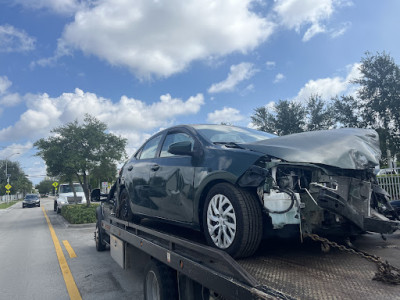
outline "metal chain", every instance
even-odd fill
[[[379,257],[375,255],[369,254],[363,251],[347,247],[339,244],[333,241],[331,241],[326,238],[321,237],[315,234],[304,233],[303,236],[311,238],[314,241],[320,242],[324,244],[340,250],[346,252],[354,254],[376,264],[378,270],[373,278],[373,280],[381,281],[387,283],[398,285],[400,285],[400,269],[390,265],[388,261],[384,261]]]

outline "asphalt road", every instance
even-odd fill
[[[68,225],[62,217],[53,211],[53,198],[41,198],[42,207],[28,208],[22,208],[22,204],[18,203],[7,210],[0,210],[0,299],[70,299],[51,234],[42,208],[44,208],[56,235],[66,261],[82,299],[143,299],[143,290],[142,286],[143,276],[142,270],[123,270],[112,260],[109,251],[101,252],[96,251],[93,238],[94,230],[94,225]],[[67,241],[77,256],[71,258],[63,241]]]

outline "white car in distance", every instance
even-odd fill
[[[78,204],[86,204],[86,199],[82,186],[78,183],[73,183],[73,185],[76,195],[76,199],[75,199],[73,191],[70,185],[71,184],[65,183],[67,184],[60,184],[59,186],[59,190],[54,201],[54,210],[58,213],[60,213],[63,206],[77,203]]]

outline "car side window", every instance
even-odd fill
[[[175,156],[175,155],[168,152],[169,147],[170,145],[178,142],[189,141],[192,143],[192,149],[193,151],[194,140],[192,137],[185,133],[171,133],[166,136],[166,137],[161,150],[160,157],[166,157]]]
[[[159,142],[160,142],[162,135],[159,135],[154,138],[148,141],[144,146],[141,151],[139,159],[144,159],[153,158],[155,157]]]

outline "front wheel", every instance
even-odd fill
[[[95,240],[96,250],[99,251],[104,251],[106,248],[106,242],[105,244],[102,230],[103,231],[99,223],[99,221],[96,222],[95,236]]]
[[[228,183],[219,183],[212,187],[208,193],[204,206],[203,213],[203,226],[206,239],[209,245],[224,250],[233,257],[237,258],[250,256],[256,251],[261,241],[262,235],[262,213],[260,205],[255,195],[243,189],[240,189]]]

